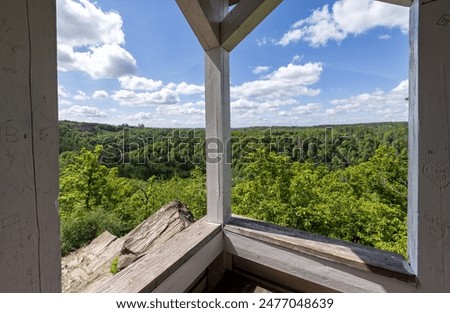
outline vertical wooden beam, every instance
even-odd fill
[[[231,163],[230,128],[230,80],[229,53],[222,47],[218,47],[205,51],[205,80],[206,90],[205,94],[206,108],[206,134],[207,154],[206,158],[207,176],[207,198],[208,222],[223,224],[231,218]],[[211,3],[216,13],[214,22],[220,23],[228,12],[228,0],[214,0]]]
[[[56,59],[56,15],[55,0],[1,0],[0,5],[0,242],[0,292],[57,292],[61,291],[60,268],[59,220],[56,204],[58,192],[58,139]]]
[[[436,1],[414,0],[411,9],[411,51],[410,84],[409,179],[409,217],[409,253],[411,265],[418,277],[418,292],[450,292],[450,52],[450,3],[446,1]]]

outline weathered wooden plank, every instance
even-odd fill
[[[187,291],[197,277],[199,277],[207,268],[223,251],[223,234],[219,233],[202,248],[171,275],[151,292],[158,293],[178,293]]]
[[[208,244],[212,240],[221,233],[221,226],[216,224],[211,224],[202,219],[167,241],[165,245],[152,253],[147,255],[117,274],[105,284],[89,292],[115,292],[122,293],[151,292],[168,278]],[[190,281],[188,285],[192,283],[194,281]],[[214,256],[210,261],[214,260]]]
[[[217,20],[217,13],[212,5],[210,0],[176,0],[178,5],[204,50],[208,50],[220,46],[220,20]]]
[[[225,229],[224,233],[225,237],[225,251],[239,257],[276,270],[315,284],[340,292],[414,292],[417,286],[393,278],[367,271],[362,270],[316,256],[304,253],[244,235],[235,233]]]
[[[32,48],[31,58],[32,63],[31,72],[32,113],[31,120],[33,131],[32,143],[35,169],[36,197],[36,202],[39,226],[39,243],[41,292],[61,292],[61,261],[59,213],[56,206],[59,190],[59,168],[58,164],[59,148],[58,114],[57,99],[57,81],[56,6],[54,0],[46,0],[44,1],[28,1],[30,15],[30,41]]]
[[[416,279],[415,275],[410,267],[404,258],[397,254],[384,251],[322,236],[269,224],[264,222],[241,218],[233,218],[229,224],[225,226],[225,230],[253,238],[278,246],[328,260],[365,271],[376,273],[408,282],[415,283]]]
[[[21,0],[0,1],[0,187],[0,292],[57,292],[61,290],[60,277],[60,254],[58,214],[56,204],[58,189],[58,139],[56,61],[56,12],[54,0],[33,1]]]
[[[221,224],[225,223],[231,218],[231,145],[230,114],[230,85],[229,62],[229,53],[221,47],[205,51],[206,75],[206,155],[207,183],[207,198],[208,220],[211,222]]]
[[[221,44],[227,51],[231,51],[258,25],[284,0],[241,0],[238,4],[223,20],[221,24]]]
[[[450,95],[450,40],[450,3],[446,1],[433,1],[415,0],[411,9],[411,46],[410,87],[409,176],[408,204],[409,208],[409,251],[411,264],[418,277],[418,291],[423,292],[450,292],[450,187],[450,117],[449,103]]]
[[[231,222],[224,227],[226,241],[225,251],[240,257],[277,270],[310,282],[338,291],[345,292],[368,291],[381,292],[386,291],[411,292],[415,290],[415,276],[410,270],[407,263],[399,255],[332,239],[308,233],[288,229],[253,220],[233,218]]]
[[[384,2],[397,5],[405,6],[410,7],[413,1],[414,0],[375,0],[377,1]]]

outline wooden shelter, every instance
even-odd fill
[[[382,0],[397,5],[409,6],[411,14],[410,33],[410,86],[408,226],[408,259],[387,252],[235,217],[231,214],[230,88],[229,53],[283,0],[175,0],[205,51],[208,216],[168,241],[166,249],[145,257],[114,277],[110,283],[97,289],[103,292],[180,292],[196,290],[202,285],[204,290],[211,290],[226,270],[236,271],[282,290],[298,291],[387,292],[450,292],[450,52],[450,2],[443,0]],[[58,208],[56,203],[58,191],[58,140],[55,0],[1,0],[0,8],[0,292],[58,292],[61,288]]]

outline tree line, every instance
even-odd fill
[[[233,188],[232,193],[232,212],[285,226],[308,231],[404,254],[406,250],[407,133],[406,123],[371,124],[310,127],[247,128],[232,130],[232,140],[222,144],[232,149]],[[81,123],[62,121],[60,125],[60,204],[62,227],[63,253],[67,253],[87,243],[105,230],[119,236],[125,234],[167,202],[176,199],[186,203],[198,219],[206,213],[205,167],[205,134],[203,129],[165,129]]]

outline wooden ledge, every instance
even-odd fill
[[[267,244],[306,256],[322,259],[347,267],[401,281],[411,285],[415,286],[417,281],[416,276],[409,265],[403,257],[397,254],[355,244],[322,236],[278,226],[259,221],[238,217],[233,217],[229,224],[224,227],[225,235],[238,235]]]
[[[146,255],[136,262],[114,276],[109,280],[92,292],[130,293],[145,292],[151,292],[158,288],[159,292],[164,292],[173,290],[173,288],[167,284],[167,280],[180,269],[192,259],[196,258],[197,254],[201,254],[201,262],[196,261],[197,267],[203,266],[199,271],[204,271],[209,264],[223,251],[222,225],[206,223],[206,219],[202,219],[187,228],[170,239],[154,253]],[[212,248],[209,248],[208,255],[203,254],[201,250],[211,244]],[[185,282],[179,282],[179,285],[185,285],[189,286],[191,282],[187,278]],[[165,289],[160,289],[163,285]]]

